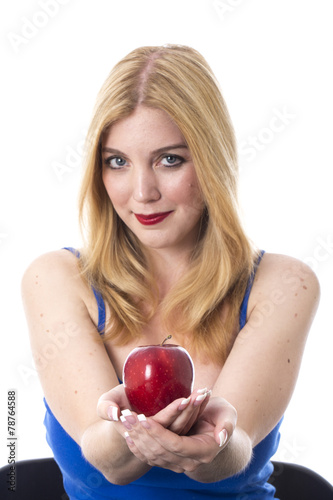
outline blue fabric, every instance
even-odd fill
[[[280,436],[279,430],[282,420],[278,424],[265,439],[260,442],[253,450],[253,457],[250,464],[244,472],[222,481],[214,483],[201,483],[188,478],[185,474],[178,474],[161,468],[155,467],[139,479],[125,486],[113,485],[83,457],[80,447],[67,433],[57,421],[44,398],[46,409],[44,423],[46,430],[46,439],[62,472],[66,491],[71,500],[101,500],[105,499],[126,500],[134,498],[146,500],[170,500],[170,495],[175,500],[199,500],[219,498],[226,500],[270,500],[274,498],[275,488],[267,482],[273,470],[270,460],[278,448]],[[250,279],[240,310],[240,329],[245,325],[248,300],[255,275],[255,270]],[[103,331],[105,319],[105,309],[103,301],[97,300],[99,306],[102,310],[99,314],[99,330]],[[78,252],[73,249],[67,248],[78,256]],[[256,265],[258,265],[264,252],[262,252]]]

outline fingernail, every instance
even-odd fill
[[[120,419],[126,429],[131,430],[132,428],[132,426],[126,419],[122,414],[120,417]]]
[[[198,389],[197,392],[199,394],[203,394],[207,392],[207,388],[202,388],[204,389]]]
[[[122,410],[121,412],[124,417],[131,416],[132,414],[132,412],[128,409],[124,409],[126,410]]]
[[[189,403],[191,399],[191,397],[187,397],[189,398],[183,399],[178,408],[179,410],[183,410]]]
[[[206,397],[207,396],[207,392],[205,393],[200,395],[196,397],[196,398],[193,404],[195,406],[199,405]]]
[[[132,439],[130,437],[128,432],[126,431],[125,430],[124,436],[126,440],[128,443],[133,445],[134,443]]]
[[[228,434],[226,430],[224,428],[219,434],[220,444],[219,442],[219,447],[222,447],[226,442],[228,438]]]
[[[118,415],[118,408],[113,406],[110,406],[107,411],[108,415],[110,419],[110,420],[117,421],[119,420]]]
[[[133,416],[131,411],[127,409],[126,409],[121,412],[123,417],[124,417],[129,424],[134,425],[136,422],[136,420],[134,416]],[[123,422],[122,418],[120,417],[122,422]]]
[[[143,427],[147,429],[150,429],[150,427],[149,423],[148,423],[145,415],[143,414],[139,414],[137,417]]]

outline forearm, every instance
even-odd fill
[[[145,474],[151,467],[144,463],[134,456],[128,447],[124,438],[117,431],[114,427],[113,422],[102,420],[90,426],[85,432],[81,440],[81,446],[82,452],[86,459],[106,477],[106,479],[112,483],[121,485],[130,483]]]
[[[222,449],[211,463],[201,465],[193,472],[186,473],[187,476],[197,481],[205,483],[220,481],[240,472],[249,464],[252,454],[252,445],[249,436],[241,429],[236,427],[233,434],[226,447]]]

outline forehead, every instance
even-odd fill
[[[185,145],[185,140],[181,132],[178,127],[172,119],[164,110],[139,106],[131,115],[118,121],[111,126],[109,128],[104,135],[102,143],[106,146],[110,146],[116,143],[119,147],[118,143],[129,146],[133,144],[144,144],[158,147],[162,147],[166,143],[174,143],[183,142]]]

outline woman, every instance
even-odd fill
[[[244,498],[269,499],[274,497],[274,488],[266,482],[273,469],[269,461],[278,446],[280,423],[296,382],[306,338],[318,303],[319,287],[316,277],[308,267],[289,257],[261,252],[254,248],[244,232],[238,213],[237,196],[237,158],[234,134],[226,106],[211,70],[201,55],[191,48],[178,46],[139,47],[115,66],[99,93],[87,141],[86,167],[80,199],[81,220],[88,233],[83,250],[63,249],[41,256],[29,266],[23,279],[23,294],[33,351],[45,395],[47,440],[63,473],[65,487],[70,499],[93,498],[170,498]],[[123,364],[130,351],[138,345],[159,344],[171,332],[174,342],[183,346],[190,352],[195,368],[195,386],[190,398],[177,400],[150,418],[131,411],[121,383]]]

